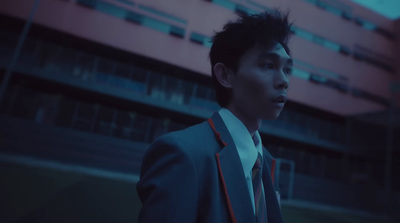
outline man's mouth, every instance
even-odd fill
[[[277,97],[271,100],[272,103],[285,103],[286,101],[286,97],[284,96],[281,96]]]

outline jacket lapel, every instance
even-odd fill
[[[218,113],[215,113],[211,119],[214,126],[214,132],[218,141],[223,141],[220,142],[222,149],[216,156],[217,162],[222,183],[224,184],[224,192],[226,197],[227,203],[233,222],[244,223],[255,222],[254,214],[247,185],[242,166],[236,147],[229,132]]]
[[[270,170],[271,161],[267,159],[267,153],[265,149],[264,148],[263,153],[264,154],[265,154],[264,158],[263,167],[263,180],[264,190],[267,208],[267,211],[268,223],[283,223],[280,206],[277,199],[275,190],[271,177]]]

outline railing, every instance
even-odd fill
[[[153,105],[158,106],[164,104],[169,105],[165,108],[180,108],[184,109],[189,108],[188,113],[196,111],[203,111],[208,114],[219,109],[219,107],[215,101],[214,90],[208,86],[192,82],[171,76],[140,67],[122,63],[117,61],[104,58],[84,52],[33,39],[34,38],[28,38],[22,51],[21,56],[17,63],[17,69],[21,69],[28,72],[33,76],[43,77],[43,75],[57,81],[61,82],[73,80],[73,84],[80,83],[76,87],[86,86],[90,87],[94,86],[98,89],[108,92],[119,91],[123,96],[130,95],[136,95],[136,99],[141,99],[141,101],[154,101]],[[307,136],[339,143],[343,142],[344,137],[338,133],[343,132],[344,126],[293,111],[289,110],[284,110],[280,119],[272,123],[266,122],[267,125],[271,124],[276,127]],[[5,40],[11,40],[11,34],[3,32],[0,36],[0,65],[4,66],[8,63],[7,59],[7,55],[12,52],[12,44]],[[83,106],[84,102],[73,102],[81,105],[74,107],[80,112],[80,108],[75,107]],[[87,128],[92,130],[95,126],[87,126],[81,128]],[[93,108],[92,115],[97,110]],[[89,106],[95,106],[94,103]]]
[[[395,73],[394,60],[394,59],[373,51],[357,44],[355,44],[354,47],[354,57],[359,60],[362,60],[385,70],[392,73]]]
[[[64,164],[74,165],[78,168],[68,168],[72,170],[77,169],[82,172],[82,167],[96,168],[102,171],[96,171],[97,177],[110,177],[109,171],[118,174],[138,174],[144,152],[149,145],[145,143],[136,143],[125,140],[120,140],[110,137],[102,137],[98,135],[45,125],[40,125],[24,120],[0,115],[0,135],[5,137],[0,143],[0,148],[3,148],[0,160],[4,163],[4,154],[11,154],[35,157],[39,160],[51,160],[54,164],[60,161]],[[381,188],[371,187],[364,184],[356,185],[343,182],[330,180],[319,176],[313,176],[297,173],[298,164],[293,161],[284,159],[276,159],[276,173],[275,178],[279,183],[282,200],[286,202],[304,201],[341,207],[360,209],[380,213],[384,208],[383,192]],[[399,192],[393,192],[392,206],[394,210],[399,207]],[[53,164],[45,166],[47,167],[59,168]],[[129,182],[136,182],[136,180],[129,177]],[[31,163],[23,161],[23,165],[30,165]],[[335,164],[336,172],[339,165]],[[318,165],[310,167],[316,169]]]
[[[282,198],[289,200],[293,199],[293,189],[294,185],[295,169],[295,162],[291,160],[281,159],[276,158],[276,172],[277,182],[279,182],[280,190],[280,191]],[[281,170],[288,172],[288,179],[281,179]],[[287,167],[289,167],[289,170],[287,170]]]

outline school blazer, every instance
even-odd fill
[[[146,152],[143,159],[139,181],[136,188],[142,205],[139,215],[139,223],[151,223],[155,222],[174,223],[226,223],[230,222],[237,223],[252,223],[256,222],[241,162],[233,141],[229,132],[218,113],[214,113],[209,120],[180,131],[169,133],[157,139]],[[269,152],[263,147],[264,160],[263,164],[263,182],[267,208],[268,223],[283,223],[280,207],[278,203],[273,182],[274,161]]]

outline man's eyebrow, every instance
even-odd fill
[[[261,53],[258,57],[260,60],[265,59],[270,59],[279,60],[282,58],[276,53],[272,53],[268,52],[270,53]],[[289,66],[293,66],[293,61],[290,57],[286,59],[284,59],[287,65],[288,64]]]

